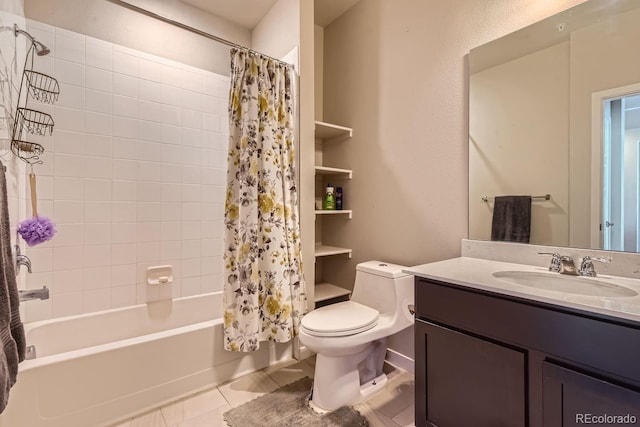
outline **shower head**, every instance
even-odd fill
[[[35,51],[38,56],[44,56],[50,53],[50,49],[46,46],[37,40],[27,32],[18,28],[18,24],[14,24],[14,34],[16,37],[20,34],[22,34],[30,40]]]
[[[46,46],[40,42],[36,40],[33,40],[33,45],[38,56],[44,56],[49,54],[50,53],[50,49]]]

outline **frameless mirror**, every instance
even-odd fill
[[[640,247],[640,56],[636,51],[640,34],[640,2],[636,0],[591,0],[472,50],[469,59],[469,239],[490,240],[494,197],[504,195],[532,195],[530,244],[538,244],[639,252]]]

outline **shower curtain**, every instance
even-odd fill
[[[286,342],[298,335],[300,319],[307,309],[306,294],[302,266],[296,184],[292,87],[293,71],[291,66],[251,51],[231,49],[231,82],[229,102],[229,123],[230,129],[225,209],[224,260],[224,348],[231,351],[251,352],[258,349],[261,341]]]

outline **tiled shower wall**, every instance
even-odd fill
[[[38,182],[39,213],[53,218],[59,231],[52,241],[26,250],[33,264],[33,274],[26,275],[27,288],[50,287],[51,299],[44,301],[30,301],[23,304],[26,321],[40,320],[142,303],[159,299],[186,296],[221,290],[223,211],[228,133],[227,106],[229,78],[33,21],[27,21],[28,31],[51,49],[51,55],[35,58],[36,69],[54,76],[60,83],[60,99],[53,105],[29,103],[53,115],[55,122],[53,135],[32,139],[46,148],[42,164],[34,167]],[[144,274],[148,266],[172,264],[174,281],[170,285],[148,286]]]

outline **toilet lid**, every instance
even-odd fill
[[[347,301],[330,305],[314,310],[303,317],[301,323],[302,328],[310,335],[319,336],[332,336],[336,337],[356,334],[372,328],[377,324],[379,317],[378,311],[370,307],[351,301]]]

